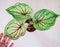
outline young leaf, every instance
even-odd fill
[[[12,15],[13,17],[19,21],[25,19],[25,20],[30,18],[30,14],[32,13],[32,9],[29,5],[22,3],[16,3],[16,4],[6,9],[6,11]]]
[[[4,32],[4,34],[14,40],[18,39],[20,36],[24,36],[25,33],[28,26],[28,24],[23,22],[19,23],[20,22],[16,21],[16,19],[14,19],[10,21],[6,26]]]
[[[55,23],[56,19],[59,15],[50,10],[46,9],[43,9],[39,11],[35,13],[35,14],[33,18],[34,27],[39,30],[47,30],[51,28]]]

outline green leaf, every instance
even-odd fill
[[[21,21],[20,24],[17,20],[16,22],[16,19],[14,19],[10,21],[6,26],[4,32],[4,34],[14,40],[18,39],[20,37],[25,35],[26,30],[28,26],[28,24]]]
[[[50,10],[46,9],[41,9],[43,10],[38,10],[40,11],[36,12],[33,18],[33,23],[35,28],[39,30],[43,30],[42,31],[50,29],[55,23],[56,19],[59,15]]]
[[[30,15],[32,13],[32,9],[29,5],[22,3],[16,3],[16,4],[6,9],[6,11],[12,15],[15,19],[19,21],[25,19],[25,20],[31,18]]]

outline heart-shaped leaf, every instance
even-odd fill
[[[6,9],[8,13],[10,13],[13,17],[19,21],[25,19],[25,20],[30,18],[30,14],[32,13],[32,9],[29,5],[22,3],[16,3],[16,4]]]
[[[25,33],[28,26],[28,24],[23,22],[20,22],[20,24],[17,20],[16,22],[16,19],[14,19],[10,21],[6,26],[4,32],[4,34],[14,40],[18,39],[20,36],[24,36]]]
[[[33,18],[34,27],[39,30],[47,30],[51,28],[55,23],[56,19],[59,15],[50,10],[46,9],[43,9],[39,11],[35,13],[35,14]]]

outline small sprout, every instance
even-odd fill
[[[24,36],[26,31],[26,30],[30,32],[34,32],[36,29],[44,31],[50,29],[53,25],[54,27],[54,25],[56,21],[56,19],[59,15],[50,10],[46,9],[39,10],[38,13],[37,11],[32,19],[30,15],[32,13],[32,9],[29,5],[22,3],[16,3],[16,4],[6,9],[6,11],[12,15],[14,19],[9,22],[5,28],[4,33],[4,34],[14,40],[18,39],[20,36]]]

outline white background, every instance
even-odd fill
[[[35,32],[29,33],[31,32],[26,32],[25,36],[22,37],[17,40],[14,41],[12,40],[15,44],[14,47],[60,47],[60,18],[59,16],[56,20],[56,22],[54,26],[50,29],[46,31],[42,31],[44,32],[37,30]],[[16,2],[25,3],[31,6],[33,10],[33,12],[31,16],[33,17],[34,13],[39,10],[44,9],[42,8],[50,9],[59,14],[60,12],[60,0],[0,0],[0,32],[4,32],[4,29],[8,22],[12,19],[14,18],[9,14],[7,13],[5,9],[12,5],[14,5]]]

